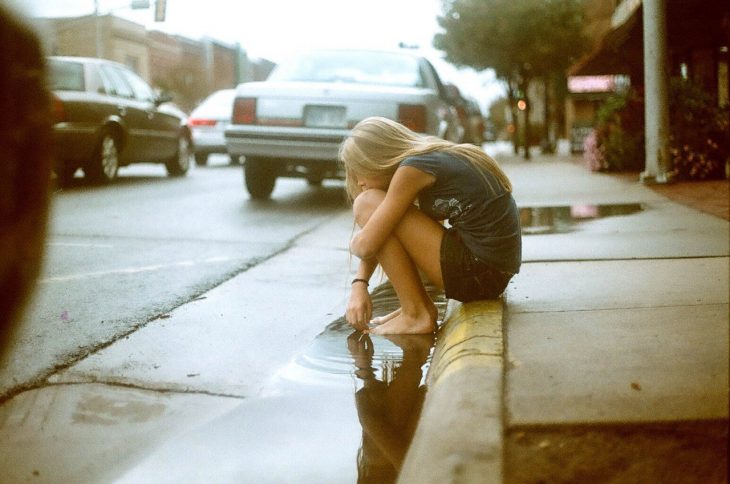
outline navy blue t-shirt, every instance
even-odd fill
[[[473,254],[496,269],[504,272],[518,273],[521,263],[521,232],[518,209],[512,196],[488,170],[476,166],[456,155],[444,152],[436,152],[407,158],[401,162],[399,166],[411,166],[436,177],[435,183],[421,191],[418,197],[420,209],[431,218],[438,220],[447,220]]]

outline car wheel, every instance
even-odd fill
[[[316,175],[311,175],[307,177],[307,181],[308,185],[314,187],[318,187],[322,185],[323,181],[323,177]]]
[[[271,166],[267,164],[265,160],[253,158],[246,158],[244,165],[244,179],[245,185],[252,199],[261,200],[269,198],[273,190],[277,176]]]
[[[208,154],[204,153],[195,153],[195,162],[197,166],[206,166],[208,162]]]
[[[85,174],[92,182],[101,183],[110,183],[116,178],[119,166],[118,148],[116,139],[110,131],[105,131],[102,135],[94,157],[84,169]]]
[[[191,149],[190,142],[188,138],[185,134],[181,134],[178,140],[178,148],[176,154],[165,163],[166,168],[169,176],[182,176],[186,174],[190,167]]]

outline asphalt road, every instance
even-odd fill
[[[348,209],[343,194],[341,182],[331,181],[318,188],[309,187],[303,180],[279,179],[271,201],[259,202],[250,200],[243,188],[241,168],[227,165],[224,158],[213,159],[208,167],[196,167],[184,178],[167,178],[163,166],[141,165],[121,169],[119,181],[109,186],[89,186],[82,181],[57,192],[53,200],[44,267],[33,299],[21,322],[9,357],[0,364],[0,400],[45,381],[49,376],[145,326],[150,321],[184,304],[237,275],[285,251],[299,238]]]

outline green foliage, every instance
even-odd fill
[[[610,97],[599,109],[597,114],[596,143],[602,155],[602,165],[604,169],[620,171],[627,170],[640,170],[644,164],[644,106],[643,99],[634,91],[629,90],[625,92],[616,94]]]
[[[582,8],[580,0],[446,0],[443,4],[443,15],[437,19],[444,32],[435,35],[434,46],[446,53],[446,59],[457,65],[473,67],[478,70],[492,67],[502,79],[511,79],[515,76],[530,78],[565,69],[584,51],[586,44],[582,31]]]
[[[730,108],[717,106],[715,99],[700,86],[684,79],[673,79],[670,85],[669,99],[670,127],[670,142],[669,151],[674,173],[678,179],[689,180],[721,178],[725,175],[725,167],[730,161]],[[593,169],[614,171],[643,169],[645,156],[644,100],[632,90],[609,98],[598,111],[595,129],[595,145],[585,151],[586,163]]]
[[[442,7],[443,15],[438,18],[439,25],[445,30],[434,37],[434,47],[445,52],[447,61],[459,66],[467,66],[479,70],[490,68],[509,86],[508,97],[512,111],[517,112],[514,104],[520,99],[525,99],[532,81],[538,77],[548,78],[552,73],[563,71],[583,53],[588,45],[583,34],[583,9],[581,0],[443,0]],[[521,131],[529,133],[522,138],[532,139],[530,125],[527,121]],[[528,101],[524,115],[526,120],[530,119],[529,110],[532,103]],[[529,158],[529,150],[525,149],[525,157]],[[518,120],[513,118],[516,127]]]
[[[730,110],[727,106],[723,108],[717,107],[715,99],[699,86],[684,79],[673,79],[671,85],[670,118],[671,128],[670,153],[675,173],[679,179],[699,179],[722,178],[725,174],[726,164],[730,162]]]

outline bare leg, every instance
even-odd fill
[[[401,304],[400,312],[394,312],[384,318],[381,324],[370,331],[376,334],[416,334],[431,333],[437,329],[436,322],[439,313],[428,295],[423,284],[416,264],[420,262],[421,269],[438,285],[442,285],[438,250],[444,229],[415,208],[408,211],[394,232],[382,246],[376,257],[389,279]],[[384,192],[377,190],[366,190],[355,200],[354,209],[356,221],[362,228],[384,197]]]
[[[388,321],[372,329],[371,332],[375,334],[416,334],[431,333],[436,330],[437,309],[426,292],[415,265],[396,237],[390,237],[386,242],[377,255],[378,260],[394,288],[401,305],[401,312]]]

